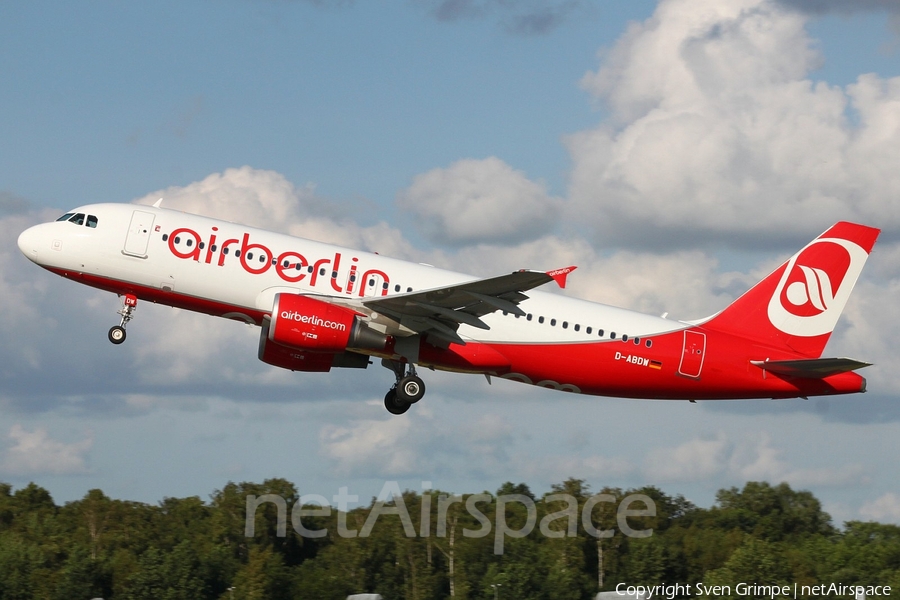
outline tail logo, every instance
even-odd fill
[[[773,326],[790,336],[813,337],[831,333],[843,309],[868,255],[864,249],[849,240],[834,238],[821,238],[814,241],[790,259],[768,305],[768,317]]]

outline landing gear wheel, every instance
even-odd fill
[[[423,380],[417,376],[414,364],[409,363],[405,360],[382,359],[382,365],[392,371],[396,378],[396,383],[388,392],[385,397],[385,407],[391,413],[396,415],[405,413],[413,403],[417,402],[425,395],[425,386]]]
[[[418,402],[425,395],[425,386],[422,379],[415,375],[410,375],[401,379],[396,389],[397,397],[410,404]]]
[[[400,399],[396,388],[391,388],[385,396],[384,401],[385,408],[393,415],[401,415],[408,411],[411,404]]]
[[[117,313],[122,317],[119,325],[111,327],[108,333],[108,338],[112,343],[117,345],[123,343],[126,338],[126,333],[125,328],[128,322],[134,318],[134,312],[136,309],[138,298],[132,294],[125,294],[122,307]]]
[[[124,342],[126,338],[126,331],[124,327],[118,326],[114,326],[109,329],[108,336],[109,341],[116,345],[120,344]]]

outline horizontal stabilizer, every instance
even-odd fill
[[[841,373],[857,370],[872,365],[868,363],[848,358],[819,358],[815,359],[784,360],[780,361],[750,361],[753,365],[770,372],[791,377],[818,379],[824,378]]]

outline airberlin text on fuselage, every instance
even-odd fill
[[[177,228],[168,235],[167,244],[170,251],[175,257],[211,264],[215,261],[216,266],[224,266],[226,258],[230,254],[239,261],[242,268],[250,274],[261,275],[273,268],[281,279],[289,283],[299,283],[309,276],[307,285],[311,287],[325,284],[319,280],[326,277],[334,291],[351,295],[355,292],[361,297],[366,294],[367,288],[372,288],[369,293],[378,293],[376,285],[380,283],[381,295],[387,295],[390,280],[386,273],[377,269],[370,269],[358,275],[357,257],[351,258],[351,267],[343,278],[344,286],[339,282],[342,256],[338,251],[330,258],[322,258],[311,262],[299,252],[288,250],[277,255],[265,245],[251,242],[249,233],[243,233],[241,239],[233,238],[217,241],[217,227],[213,227],[208,240],[203,240],[200,234],[189,228]],[[253,253],[258,253],[262,260],[253,257]]]

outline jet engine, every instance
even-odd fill
[[[310,352],[337,353],[349,349],[383,350],[387,342],[387,336],[372,329],[360,319],[360,314],[353,310],[306,296],[282,293],[275,296],[268,336],[270,340],[278,344]]]

